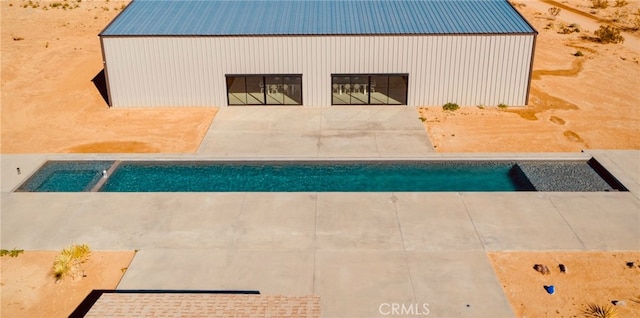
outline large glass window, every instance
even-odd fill
[[[332,74],[332,105],[361,105],[365,104],[372,105],[407,105],[408,79],[408,74]]]
[[[228,98],[228,105],[302,105],[302,75],[227,75],[226,78]]]

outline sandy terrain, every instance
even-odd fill
[[[2,14],[1,153],[112,152],[195,152],[216,112],[216,108],[109,109],[104,99],[92,81],[102,70],[100,46],[97,35],[128,1],[89,1],[67,0],[75,9],[51,8],[52,1],[32,0],[33,7],[25,0],[4,0],[1,4]],[[501,110],[490,104],[479,110],[476,104],[454,113],[444,113],[439,106],[427,107],[420,111],[437,152],[577,151],[587,148],[612,149],[640,148],[640,113],[638,109],[640,80],[640,32],[630,30],[631,22],[616,25],[627,26],[626,43],[605,45],[581,38],[592,33],[596,26],[614,19],[614,13],[621,10],[627,13],[626,22],[639,18],[640,1],[630,1],[624,8],[590,9],[590,0],[573,0],[560,3],[549,0],[515,0],[518,8],[540,33],[537,41],[530,107]],[[574,23],[581,25],[581,33],[559,34],[562,24],[566,26]],[[547,12],[549,3],[565,8],[554,20]],[[580,58],[572,55],[579,50],[585,55]]]
[[[57,283],[51,269],[54,260],[58,252],[48,251],[27,251],[17,257],[4,256],[0,258],[1,268],[1,281],[2,295],[0,316],[5,317],[67,317],[84,299],[92,289],[112,289],[116,287],[133,258],[135,252],[93,252],[86,263],[82,267],[87,277],[78,277],[74,280],[66,279]]]
[[[1,0],[2,55],[1,92],[1,145],[2,153],[112,152],[164,152],[175,153],[196,151],[216,112],[216,108],[109,109],[106,102],[92,80],[102,71],[102,57],[98,34],[128,1],[90,1],[66,0],[59,3],[68,3],[79,8],[64,9],[51,7],[54,1]]]
[[[588,11],[583,16],[566,10],[562,10],[555,20],[546,12],[553,1],[522,1],[516,1],[518,9],[539,32],[537,40],[530,100],[530,105],[523,108],[510,107],[505,110],[498,109],[495,105],[483,105],[484,110],[474,105],[455,112],[443,112],[440,106],[427,107],[420,110],[430,137],[438,152],[532,152],[577,151],[584,149],[640,149],[640,95],[637,91],[640,87],[640,32],[636,31],[623,33],[627,40],[621,44],[601,44],[581,37],[586,36],[593,37],[593,31],[606,20],[610,20],[610,13],[620,8],[611,7],[606,10],[599,10],[597,15],[590,15],[586,0],[562,1],[560,5]],[[630,1],[624,8],[632,12],[629,19],[639,19],[640,1]],[[581,32],[566,34],[558,34],[562,27],[574,23],[580,26]],[[580,50],[585,56],[578,57],[573,55]]]
[[[576,253],[554,252],[498,252],[488,253],[498,277],[502,283],[505,294],[510,301],[513,309],[517,317],[584,317],[583,312],[589,304],[593,304],[615,308],[619,317],[640,317],[640,252],[616,252],[606,253],[592,252]],[[535,264],[543,264],[549,268],[550,274],[544,275],[532,269]],[[543,286],[554,285],[555,293],[550,295]],[[559,264],[565,265],[566,273],[560,273]],[[626,262],[634,262],[632,267],[627,267]],[[616,307],[611,303],[618,300]]]
[[[110,109],[93,81],[102,69],[98,34],[128,1],[63,0],[79,8],[52,8],[53,1],[1,0],[1,153],[118,152],[195,152],[215,115],[216,108]],[[609,149],[640,149],[640,93],[640,61],[639,32],[629,29],[630,22],[610,22],[627,28],[624,36],[629,39],[623,44],[601,44],[582,37],[591,34],[597,25],[608,23],[620,8],[592,9],[588,0],[567,0],[559,4],[548,0],[518,0],[518,8],[540,33],[537,42],[530,105],[523,108],[498,109],[495,105],[473,105],[454,112],[443,112],[439,105],[418,110],[438,152],[517,152],[578,151],[586,148]],[[587,301],[604,306],[616,297],[627,303],[619,308],[620,316],[630,316],[632,310],[638,312],[639,280],[638,269],[625,269],[624,262],[631,260],[640,263],[639,253],[583,253],[579,252],[529,253],[508,252],[489,254],[516,313],[522,317],[575,316]],[[88,277],[81,280],[56,284],[47,275],[56,252],[29,252],[14,259],[2,257],[2,316],[66,316],[93,288],[114,288],[133,255],[96,252],[87,266]],[[639,17],[640,1],[630,0],[627,6],[629,21]],[[543,276],[530,269],[534,263],[548,264],[552,269],[552,275]],[[562,22],[565,26],[577,22],[581,27],[581,33],[559,34]],[[554,20],[545,12],[550,3],[564,8]],[[556,294],[548,295],[541,286],[552,283],[558,287]],[[569,267],[569,273],[560,275],[555,267],[561,261]],[[584,56],[573,56],[579,50]]]

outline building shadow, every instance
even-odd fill
[[[93,83],[96,88],[108,106],[110,107],[110,103],[107,88],[105,73],[104,69],[101,70],[101,71],[96,74],[92,80]]]

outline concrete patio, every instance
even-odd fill
[[[320,296],[321,317],[371,317],[387,315],[393,303],[424,312],[425,303],[431,317],[510,317],[513,313],[486,255],[486,251],[523,250],[569,250],[573,251],[640,250],[640,151],[594,151],[558,154],[441,154],[432,152],[423,128],[420,134],[414,122],[405,131],[393,127],[392,123],[406,121],[406,108],[385,112],[373,107],[373,112],[358,112],[351,109],[338,113],[321,109],[285,110],[275,115],[265,109],[245,113],[223,109],[215,120],[198,154],[172,155],[2,155],[1,238],[2,247],[32,250],[57,250],[74,243],[86,243],[96,250],[139,250],[118,289],[155,289],[258,290],[264,295]],[[631,192],[496,192],[492,193],[464,192],[425,193],[413,192],[342,193],[313,192],[309,193],[20,193],[11,191],[47,159],[90,159],[105,158],[138,159],[297,158],[335,158],[344,156],[362,158],[437,158],[586,159],[595,157],[628,188]]]
[[[198,153],[218,157],[225,156],[241,158],[267,157],[272,158],[292,157],[299,158],[315,157],[320,158],[359,157],[377,158],[392,157],[398,158],[409,157],[419,157],[433,152],[433,148],[415,108],[399,106],[345,106],[306,108],[287,106],[238,106],[221,108],[202,143]]]

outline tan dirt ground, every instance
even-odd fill
[[[584,317],[583,312],[589,304],[593,304],[615,308],[619,317],[640,317],[640,251],[603,253],[597,252],[567,253],[563,252],[490,252],[489,258],[517,317]],[[544,275],[532,269],[535,264],[543,264],[549,268],[550,274]],[[552,284],[555,288],[554,294],[550,294],[543,288]],[[565,264],[567,272],[561,274],[558,264]],[[633,268],[628,268],[626,262],[634,262]],[[616,300],[622,302],[615,306],[611,302]]]
[[[552,152],[579,151],[583,149],[640,149],[640,47],[635,43],[640,43],[640,31],[625,32],[626,41],[622,44],[602,44],[581,37],[592,37],[595,26],[611,19],[609,13],[617,9],[613,7],[598,12],[590,18],[564,10],[553,20],[546,10],[550,1],[516,0],[516,7],[538,31],[529,107],[512,107],[502,110],[493,105],[472,105],[453,112],[444,112],[440,106],[425,107],[419,110],[437,152]],[[632,12],[629,19],[639,19],[640,1],[630,1],[624,8]],[[568,34],[558,34],[562,27],[575,23],[581,26],[581,32]],[[569,0],[560,4],[584,10],[588,0]],[[580,50],[585,56],[577,57],[573,55]]]
[[[1,15],[2,66],[1,79],[1,153],[132,152],[148,153],[153,152],[182,153],[196,152],[218,108],[172,108],[110,109],[92,81],[102,70],[102,57],[98,34],[128,1],[81,1],[73,0],[57,1],[80,7],[67,9],[53,8],[54,1],[1,0]],[[28,2],[34,3],[35,9]]]
[[[195,152],[215,115],[216,108],[178,108],[110,109],[91,80],[102,70],[100,45],[97,35],[128,1],[67,1],[80,7],[73,9],[42,9],[52,1],[32,0],[38,7],[32,8],[27,0],[6,0],[1,2],[2,24],[2,97],[1,153],[112,152]],[[574,0],[562,2],[522,0],[516,3],[517,7],[540,33],[537,40],[530,105],[524,108],[512,107],[505,111],[488,104],[481,110],[473,105],[457,112],[446,113],[438,106],[427,107],[420,110],[431,139],[439,152],[577,151],[588,148],[611,149],[640,149],[640,113],[638,109],[640,80],[640,49],[637,45],[640,32],[628,30],[625,44],[601,44],[580,38],[592,34],[594,26],[612,20],[616,11],[626,11],[628,22],[639,18],[640,1],[630,1],[624,8],[590,9],[588,0]],[[568,25],[572,23],[584,25],[580,33],[560,34],[561,24]],[[550,2],[565,8],[555,20],[544,10]],[[583,57],[572,56],[578,49],[584,53]],[[569,11],[568,6],[584,15],[578,15]],[[634,23],[627,22],[627,30]]]
[[[86,277],[82,278],[80,274],[76,279],[64,279],[57,283],[52,271],[52,263],[59,252],[49,251],[27,251],[14,258],[7,255],[0,257],[1,271],[1,285],[2,291],[0,316],[9,318],[16,317],[68,317],[93,289],[114,289],[117,285],[134,257],[135,251],[93,251],[87,262],[82,265]]]
[[[639,32],[628,28],[639,15],[640,1],[630,0],[625,8],[591,9],[589,0],[568,0],[557,2],[546,0],[517,0],[519,10],[540,33],[537,40],[530,105],[523,108],[498,109],[495,105],[472,105],[455,112],[443,112],[440,106],[425,107],[419,110],[431,139],[438,152],[528,152],[577,151],[588,148],[607,149],[640,149],[640,93],[640,64]],[[53,1],[2,0],[0,4],[1,50],[1,126],[1,153],[128,152],[155,152],[182,153],[195,152],[215,115],[217,108],[178,108],[110,109],[92,81],[103,68],[98,34],[128,1],[63,1],[80,7],[70,9],[52,8]],[[638,273],[620,267],[629,257],[640,264],[639,255],[620,252],[587,253],[581,252],[505,252],[489,254],[514,309],[519,316],[575,316],[583,303],[593,302],[603,306],[614,297],[624,298],[626,305],[618,309],[621,316],[633,316],[630,311],[638,308]],[[105,267],[94,270],[88,267],[88,278],[54,285],[47,275],[56,252],[28,252],[15,259],[2,257],[2,316],[65,317],[93,288],[114,288],[132,256],[132,252],[111,258],[110,253],[94,252],[93,260]],[[628,9],[626,22],[614,22],[627,27],[625,44],[601,44],[582,37],[593,34],[594,25],[611,22],[617,10]],[[584,25],[580,33],[558,34],[562,23]],[[535,263],[544,263],[552,267],[552,275],[542,276],[530,268]],[[563,6],[560,15],[554,20],[544,11],[549,4]],[[560,277],[555,267],[560,260],[569,267],[569,274]],[[551,282],[558,287],[556,294],[548,296],[541,286]],[[573,55],[579,50],[585,54],[581,58]],[[93,272],[113,275],[107,278]]]

